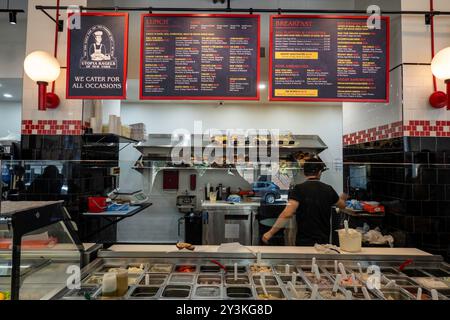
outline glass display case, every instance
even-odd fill
[[[19,201],[20,202],[5,201],[1,203],[0,228],[0,300],[33,300],[44,299],[48,296],[66,286],[69,277],[79,268],[83,267],[84,261],[84,247],[79,240],[69,214],[68,214],[61,201],[41,202]]]

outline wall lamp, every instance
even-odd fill
[[[38,84],[39,92],[39,101],[38,108],[40,111],[44,111],[48,108],[55,108],[59,105],[60,99],[55,93],[47,93],[47,88],[48,84],[56,80],[60,74],[60,64],[54,56],[44,51],[34,51],[25,58],[24,64],[24,68],[26,75]]]
[[[439,91],[434,93],[430,98],[430,103],[433,107],[438,108],[442,108],[447,106],[447,110],[450,110],[450,47],[447,47],[436,54],[432,61],[431,66],[432,72],[435,77],[441,80],[445,81],[447,89],[446,93]]]

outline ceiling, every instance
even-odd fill
[[[20,78],[0,78],[0,102],[18,102],[22,101],[22,79]],[[8,98],[4,97],[4,94],[8,94],[12,95],[12,98]]]

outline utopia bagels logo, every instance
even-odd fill
[[[83,45],[83,54],[80,63],[80,69],[117,69],[117,59],[115,56],[115,41],[112,33],[105,25],[95,25],[88,30],[84,38]]]

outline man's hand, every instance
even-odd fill
[[[346,193],[341,193],[340,195],[340,199],[344,201],[347,201],[349,197]]]
[[[269,231],[265,233],[262,237],[262,242],[266,244],[269,244],[270,239],[273,237],[273,234]]]

